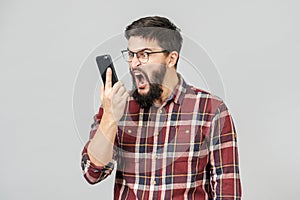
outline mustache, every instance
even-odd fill
[[[136,82],[135,77],[136,77],[135,73],[141,73],[148,83],[157,84],[161,85],[163,82],[165,76],[166,70],[165,66],[158,71],[151,72],[151,74],[145,73],[147,72],[140,68],[133,69],[135,70],[130,70],[130,72],[132,79],[133,84],[136,88]]]

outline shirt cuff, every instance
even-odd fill
[[[107,164],[103,166],[98,166],[96,165],[92,162],[91,161],[87,153],[83,153],[82,158],[81,165],[85,179],[91,184],[95,184],[95,183],[99,182],[104,179],[108,176],[110,175],[114,168],[114,164],[113,160]]]

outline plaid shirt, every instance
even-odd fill
[[[105,166],[97,166],[89,160],[87,149],[89,141],[85,146],[82,153],[82,167],[85,177],[89,183],[93,184],[101,181],[111,174],[116,161],[117,167],[114,190],[114,199],[126,200],[143,199],[188,199],[205,200],[209,199],[224,200],[234,200],[241,199],[241,186],[239,172],[237,139],[233,121],[224,102],[219,98],[205,91],[189,86],[179,74],[180,80],[170,98],[162,106],[145,109],[140,108],[132,97],[128,99],[124,114],[119,123],[114,149],[114,155],[112,161]],[[94,136],[98,127],[104,110],[100,108],[99,113],[94,116],[90,138]]]

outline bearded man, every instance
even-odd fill
[[[90,135],[90,139],[86,144],[82,153],[82,167],[86,180],[92,184],[98,183],[110,175],[115,165],[117,165],[114,189],[114,199],[128,200],[137,199],[193,199],[202,200],[213,199],[234,200],[241,199],[241,186],[239,172],[237,138],[232,118],[223,100],[204,90],[188,85],[181,75],[177,72],[177,66],[182,43],[182,37],[178,28],[168,19],[164,17],[155,16],[141,18],[131,23],[125,30],[125,36],[128,41],[128,45],[126,50],[121,51],[124,58],[128,63],[133,83],[133,90],[128,92],[121,80],[112,86],[111,81],[112,71],[108,68],[106,76],[106,84],[101,89],[101,106],[98,113],[94,117],[94,121]]]

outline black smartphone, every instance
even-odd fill
[[[112,72],[112,87],[118,80],[114,66],[110,55],[101,55],[96,57],[96,60],[100,74],[102,78],[102,80],[105,86],[106,80],[106,74],[107,68],[111,68]]]

